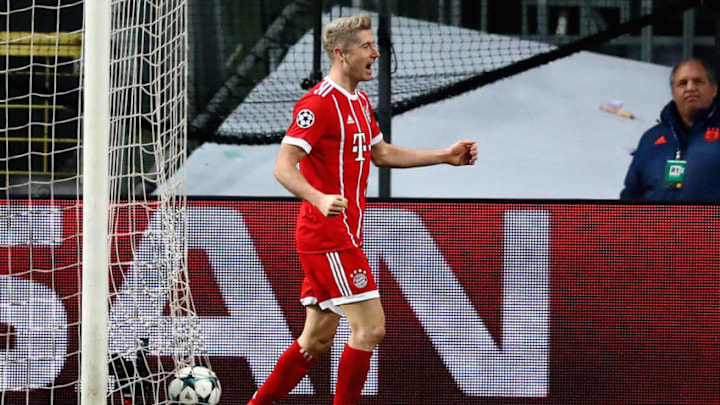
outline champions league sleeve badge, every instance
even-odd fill
[[[314,114],[311,110],[307,109],[302,109],[304,110],[299,111],[296,117],[296,122],[299,127],[304,129],[310,127],[314,124],[315,118]]]

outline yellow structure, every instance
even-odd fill
[[[80,58],[82,53],[82,32],[39,33],[25,32],[0,32],[0,55],[5,56],[28,56],[53,58],[57,57]]]
[[[32,32],[0,32],[0,55],[7,58],[9,62],[2,73],[9,76],[30,76],[30,80],[36,80],[45,84],[46,88],[51,89],[61,77],[80,77],[77,69],[71,72],[60,72],[58,66],[66,62],[80,61],[82,54],[82,32],[52,32],[48,33]],[[78,174],[53,171],[51,166],[52,154],[58,144],[77,145],[78,141],[76,137],[53,137],[51,130],[58,110],[68,110],[68,106],[58,104],[53,96],[52,104],[46,97],[38,97],[45,99],[40,103],[27,104],[33,98],[29,93],[26,100],[17,100],[9,95],[11,89],[5,88],[5,98],[0,105],[0,112],[5,113],[6,123],[11,121],[7,117],[21,117],[21,113],[29,117],[37,117],[36,112],[41,112],[42,118],[41,123],[39,117],[26,125],[42,124],[41,134],[33,132],[29,126],[26,135],[10,136],[8,128],[5,128],[3,139],[7,146],[6,155],[15,150],[27,150],[42,156],[42,168],[32,165],[28,170],[19,170],[11,165],[0,168],[0,175],[51,175],[64,177]],[[24,66],[19,69],[11,68],[14,58],[27,58],[33,61],[33,65]],[[39,143],[43,144],[40,151],[35,146]]]

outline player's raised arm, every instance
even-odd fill
[[[445,149],[437,150],[415,150],[394,145],[381,141],[372,147],[372,160],[375,165],[382,167],[404,168],[426,166],[446,163],[457,166],[466,165],[473,165],[477,159],[478,149],[475,141],[468,141],[462,140]]]
[[[297,167],[298,163],[308,154],[303,149],[289,144],[281,144],[280,150],[278,154],[274,170],[274,174],[277,180],[289,191],[299,198],[306,200],[316,207],[325,217],[333,217],[342,213],[343,209],[347,207],[347,199],[339,195],[324,194],[311,185],[300,172]]]

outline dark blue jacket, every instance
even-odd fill
[[[635,152],[625,180],[625,187],[619,196],[624,200],[675,201],[720,201],[720,113],[718,109],[718,98],[716,97],[709,109],[697,112],[692,128],[686,129],[678,113],[674,101],[669,102],[662,110],[659,123],[644,133]],[[677,150],[681,151],[681,160],[687,161],[683,182],[679,188],[677,184],[665,182],[666,161],[675,159]]]

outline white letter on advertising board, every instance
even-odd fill
[[[462,391],[471,396],[532,397],[544,397],[548,394],[549,339],[549,286],[550,214],[545,211],[510,210],[504,213],[503,264],[502,346],[498,347],[465,291],[419,216],[413,212],[396,209],[379,209],[367,211],[366,251],[372,269],[378,269],[380,259],[385,262],[449,371]],[[392,218],[392,227],[388,224],[387,218]]]

